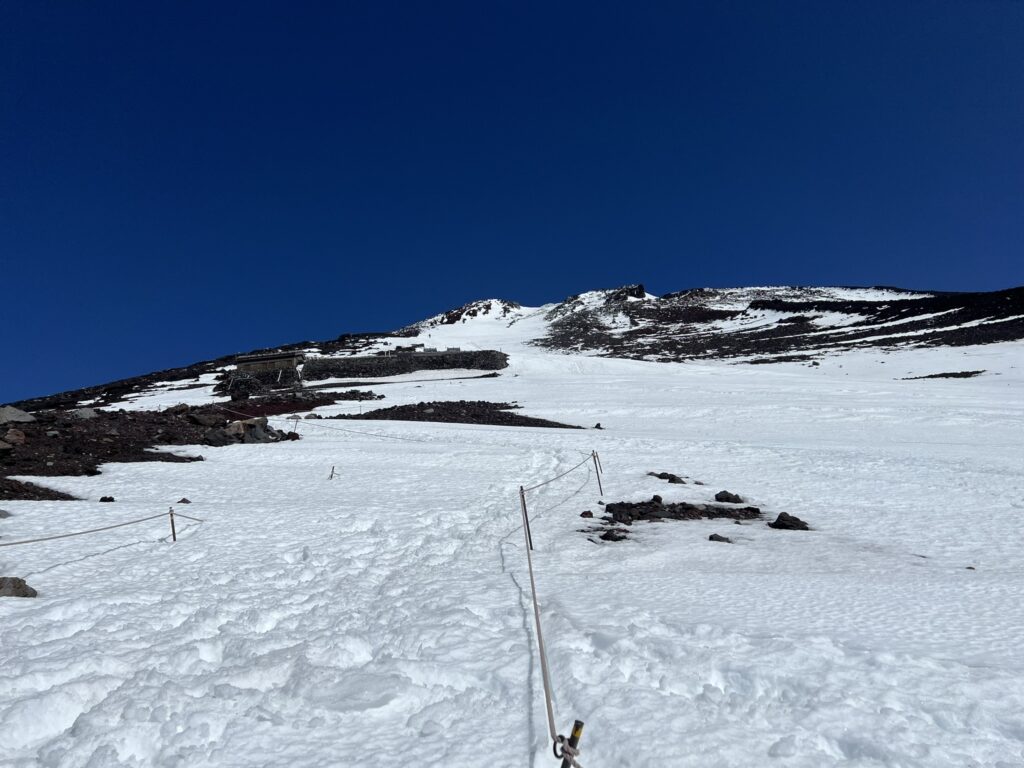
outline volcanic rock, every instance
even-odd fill
[[[808,524],[796,517],[782,511],[778,516],[774,522],[768,524],[770,528],[785,530],[810,530]]]
[[[714,497],[716,501],[726,503],[744,503],[744,500],[739,495],[731,493],[725,490],[724,490],[717,493]]]
[[[231,435],[223,428],[216,428],[210,430],[204,435],[203,444],[215,447],[220,447],[232,444],[236,442],[235,437]]]
[[[730,538],[722,536],[718,534],[711,534],[709,537],[709,541],[715,542],[728,543],[732,544],[732,540]]]
[[[19,423],[26,423],[36,421],[36,417],[31,414],[12,406],[4,406],[0,408],[0,424],[5,424],[14,422]]]
[[[227,418],[210,413],[191,412],[187,414],[187,419],[194,424],[206,427],[219,427],[224,426],[227,422]]]
[[[37,596],[37,591],[26,584],[24,579],[13,577],[0,577],[0,597],[18,597],[33,598]]]
[[[648,472],[648,475],[667,481],[671,484],[685,484],[685,480],[682,478],[674,474],[666,472]]]

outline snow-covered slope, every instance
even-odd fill
[[[520,403],[526,415],[602,429],[566,430],[404,422],[302,420],[299,442],[172,449],[205,456],[205,462],[110,464],[93,477],[26,478],[87,500],[73,502],[3,501],[0,544],[96,527],[164,512],[172,505],[205,523],[179,523],[179,542],[168,543],[164,519],[102,533],[0,549],[0,575],[24,576],[40,593],[36,600],[0,598],[0,765],[9,766],[467,766],[556,766],[547,738],[517,491],[572,468],[596,448],[605,466],[603,498],[588,464],[529,494],[534,554],[559,727],[584,719],[583,766],[1014,766],[1024,764],[1024,553],[1024,342],[877,348],[854,343],[810,361],[737,366],[734,359],[660,363],[551,348],[560,318],[594,313],[610,337],[659,306],[739,313],[729,334],[743,335],[743,323],[792,313],[751,303],[791,300],[759,294],[666,298],[585,294],[568,304],[529,309],[488,302],[489,311],[419,325],[409,336],[350,339],[318,354],[339,355],[417,342],[436,347],[503,350],[510,365],[493,378],[459,378],[473,371],[417,372],[381,381],[385,405],[459,399]],[[763,509],[766,519],[741,526],[722,520],[635,522],[626,541],[605,542],[587,532],[605,500],[707,501],[725,488]],[[148,409],[223,401],[206,378],[189,389],[168,375],[103,406]],[[797,302],[910,305],[930,298],[830,292]],[[813,531],[779,531],[764,524],[782,510],[808,521]],[[829,333],[879,315],[836,311]],[[319,415],[359,414],[362,402],[340,402],[316,409]],[[970,379],[910,379],[935,373],[985,370]],[[685,486],[650,478],[652,470],[688,476]],[[711,532],[732,538],[732,545],[707,541]]]

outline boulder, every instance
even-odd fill
[[[228,433],[226,429],[222,428],[216,428],[206,432],[203,440],[204,444],[216,447],[220,447],[232,444],[237,441],[236,437]]]
[[[85,420],[97,418],[98,414],[95,408],[88,407],[84,407],[71,410],[70,413],[74,418]]]
[[[236,421],[229,423],[224,431],[237,441],[247,444],[254,444],[276,442],[282,439],[285,435],[268,426],[267,417],[259,417]]]
[[[743,498],[738,495],[725,490],[722,490],[715,495],[715,501],[726,503],[744,503]]]
[[[115,498],[111,496],[103,496],[98,500],[101,502],[114,502]]]
[[[581,518],[593,518],[593,512],[588,510],[583,512],[580,515]]]
[[[10,518],[11,514],[11,513],[5,510],[1,509],[0,510],[0,519]]]
[[[179,403],[179,404],[166,408],[164,412],[168,414],[175,415],[179,415],[188,413],[190,409],[188,405],[183,403]]]
[[[808,524],[796,517],[782,511],[778,516],[774,522],[768,524],[770,528],[785,530],[810,530]]]
[[[12,445],[4,441],[0,440],[0,455],[5,455],[14,449]]]
[[[190,500],[186,497],[182,497],[184,498],[179,499],[178,504],[191,504]]]
[[[732,540],[730,538],[722,536],[718,534],[711,534],[709,537],[709,541],[715,542],[728,543],[732,544]]]
[[[27,423],[37,421],[33,415],[12,406],[4,406],[0,408],[0,424],[15,423]]]
[[[26,584],[24,579],[13,577],[0,577],[0,597],[20,597],[33,598],[37,596],[37,591]]]
[[[206,427],[223,427],[227,422],[227,418],[214,414],[198,412],[190,412],[187,416],[188,420],[195,424]]]
[[[674,474],[666,472],[648,472],[648,475],[651,476],[668,481],[671,484],[685,484],[685,480],[682,478]]]

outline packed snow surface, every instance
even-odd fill
[[[434,327],[419,340],[468,348],[504,348],[512,363],[497,379],[397,380],[383,389],[387,405],[438,399],[518,401],[526,414],[605,430],[565,430],[415,423],[304,421],[299,443],[185,449],[206,456],[204,463],[107,465],[100,476],[35,480],[93,501],[6,503],[0,543],[100,526],[164,511],[184,495],[194,503],[175,508],[207,522],[179,521],[179,542],[171,544],[163,519],[94,535],[0,549],[0,573],[26,577],[38,599],[0,599],[0,764],[7,766],[557,766],[548,745],[517,490],[566,471],[596,448],[604,463],[605,500],[707,501],[726,488],[773,516],[784,510],[809,522],[815,530],[801,533],[721,521],[635,523],[629,541],[593,543],[579,512],[602,513],[593,468],[588,464],[529,494],[538,585],[560,730],[584,720],[584,766],[1024,766],[1024,397],[1024,346],[849,352],[819,365],[661,364],[550,353],[518,343],[536,317],[522,309],[511,327],[491,321]],[[207,389],[151,395],[153,405],[216,399]],[[986,369],[977,379],[902,381],[904,376]],[[669,485],[646,474],[666,470],[707,484]],[[339,403],[318,413],[357,412],[359,403]],[[708,542],[711,532],[730,536],[732,545]]]

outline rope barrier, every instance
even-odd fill
[[[593,461],[593,454],[588,454],[586,459],[568,470],[560,474],[542,482],[523,489],[524,492],[530,492],[546,485],[567,475],[588,463]]]
[[[529,514],[526,499],[526,493],[544,486],[559,479],[592,462],[599,485],[602,468],[596,451],[592,451],[582,462],[556,476],[527,488],[520,486],[519,494],[533,607],[547,721],[554,756],[562,761],[562,768],[583,768],[576,758],[580,755],[579,744],[584,724],[580,720],[575,721],[569,737],[558,734],[555,719],[550,670],[543,634],[532,555],[533,545]],[[560,502],[545,509],[540,514],[556,508],[578,494],[589,481],[591,472],[589,466],[587,477],[578,489]]]
[[[532,560],[532,546],[529,533],[528,520],[525,503],[521,506],[524,524],[524,534],[526,543],[527,561],[530,581],[541,670],[549,733],[553,743],[557,743],[559,737],[555,723],[548,662],[543,636],[537,592]]]
[[[0,543],[0,547],[4,547],[48,541],[96,533],[132,525],[168,516],[179,517],[192,521],[202,523],[206,520],[172,511],[107,526],[75,532],[19,541]]]
[[[160,514],[117,524],[88,530],[33,539],[12,542],[0,543],[0,547],[5,547],[53,540],[95,533],[136,524],[147,521],[167,517],[169,513],[160,513]],[[196,518],[188,518],[202,522]]]
[[[196,522],[205,523],[207,520],[186,515],[176,511],[174,511],[174,517],[180,517]]]

